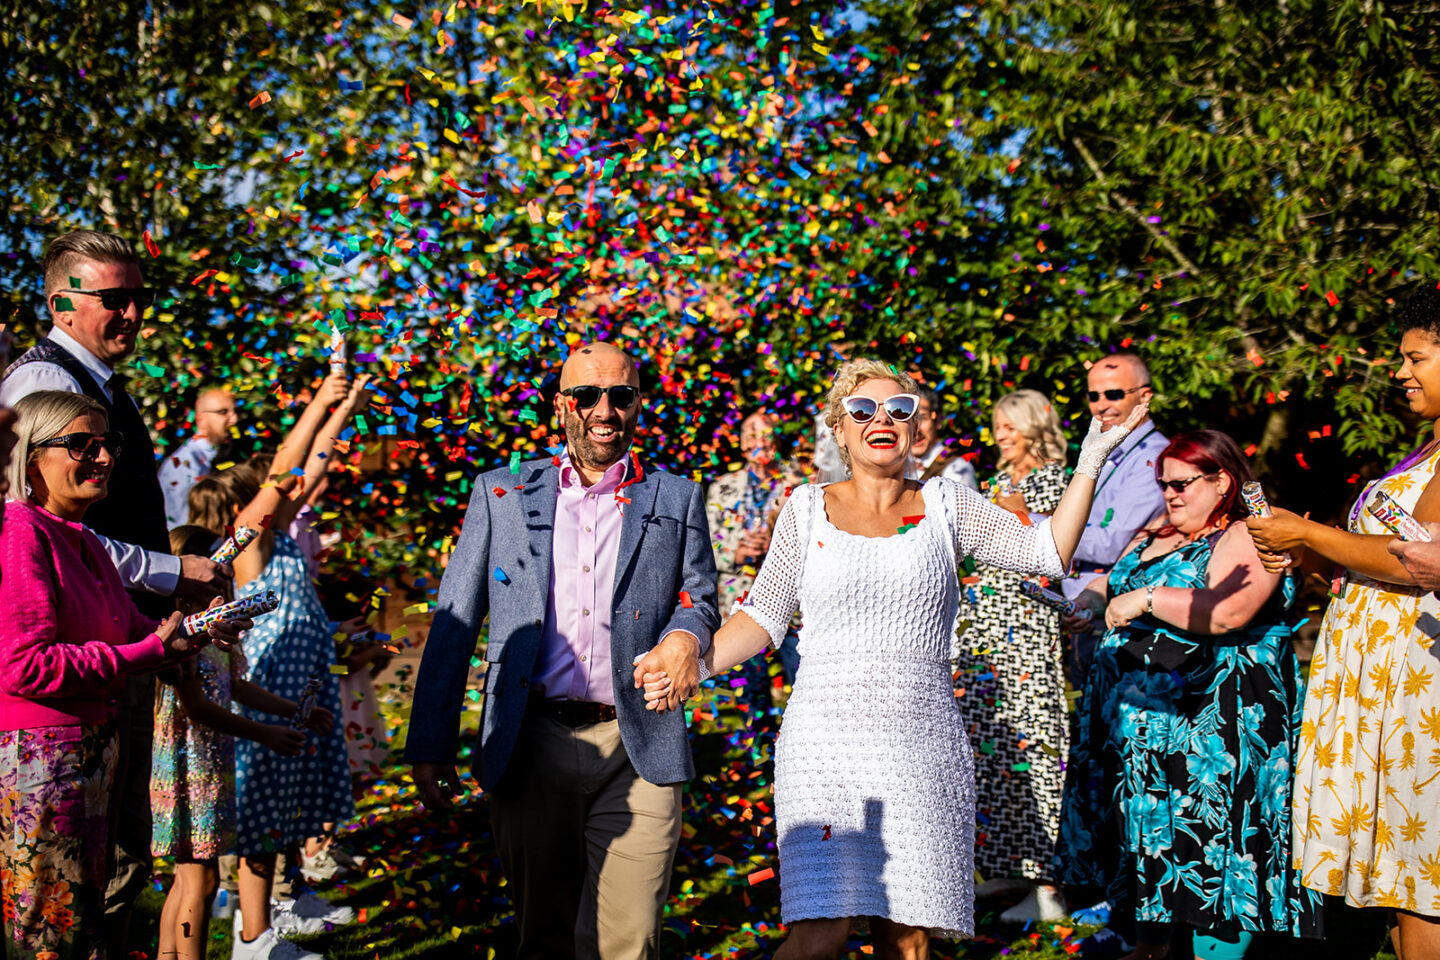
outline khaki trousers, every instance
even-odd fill
[[[531,711],[527,714],[506,773],[489,795],[493,833],[515,908],[520,935],[519,960],[650,960],[657,957],[660,923],[681,828],[681,787],[649,784],[636,773],[621,742],[618,720],[572,728]]]

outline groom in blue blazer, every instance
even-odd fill
[[[517,917],[521,958],[643,958],[656,956],[660,922],[681,827],[681,783],[694,775],[683,711],[673,710],[698,687],[698,658],[718,626],[716,576],[701,486],[651,468],[630,451],[641,404],[638,372],[630,356],[606,342],[577,347],[563,365],[555,408],[567,435],[564,455],[491,471],[477,479],[457,546],[441,583],[435,619],[425,646],[407,736],[406,757],[426,806],[448,810],[460,788],[454,765],[470,660],[488,614],[485,687],[475,773],[489,800],[493,831]],[[668,712],[648,711],[633,676],[637,661],[648,670],[666,670],[675,681]]]

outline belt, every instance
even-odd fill
[[[532,696],[529,701],[529,707],[547,718],[569,727],[576,727],[612,721],[617,718],[616,708],[612,705],[589,701],[554,699]]]

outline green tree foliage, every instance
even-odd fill
[[[1393,456],[1403,430],[1387,406],[1390,298],[1416,276],[1436,276],[1434,29],[1420,13],[1361,3],[1245,6],[1000,0],[975,6],[866,0],[845,6],[759,1],[618,7],[589,2],[441,6],[148,4],[69,0],[0,13],[7,196],[0,267],[21,347],[42,328],[36,293],[41,239],[75,225],[108,225],[145,243],[148,275],[168,289],[136,361],[146,402],[167,443],[184,431],[185,405],[202,383],[231,382],[247,402],[256,442],[270,442],[323,367],[332,326],[345,330],[356,361],[379,374],[380,398],[356,429],[347,458],[381,468],[340,492],[352,558],[428,570],[453,536],[474,470],[553,446],[545,377],[578,341],[616,337],[644,356],[651,397],[641,442],[657,462],[705,477],[723,468],[738,407],[764,403],[802,433],[840,353],[871,353],[918,370],[943,389],[961,435],[980,435],[994,400],[1017,385],[1044,389],[1072,421],[1083,416],[1083,363],[1129,344],[1153,361],[1167,426],[1220,425],[1258,446],[1279,479],[1337,499],[1345,493],[1341,452]],[[1317,485],[1294,454],[1327,468]]]

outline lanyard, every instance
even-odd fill
[[[1151,427],[1135,441],[1134,445],[1127,451],[1122,452],[1120,456],[1113,461],[1115,468],[1101,480],[1092,497],[1092,503],[1098,498],[1101,491],[1118,470],[1118,467],[1125,458],[1139,448],[1141,442],[1151,434],[1155,432],[1156,428],[1152,423]]]

